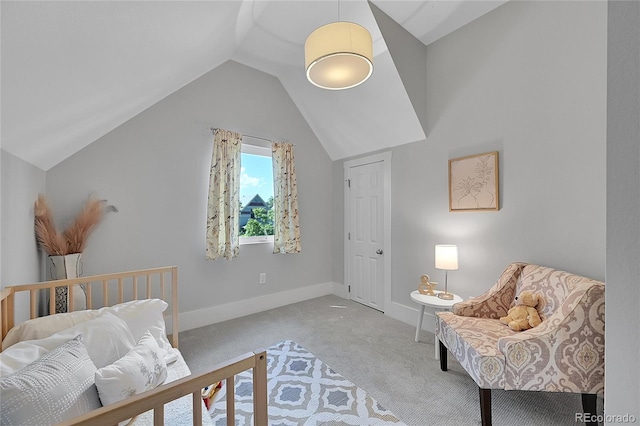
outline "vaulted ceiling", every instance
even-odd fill
[[[332,159],[338,159],[423,139],[425,134],[405,83],[369,4],[366,0],[279,1],[271,0],[199,1],[1,1],[1,148],[42,169],[47,170],[178,89],[230,59],[277,76]],[[355,21],[368,28],[374,39],[374,75],[362,85],[345,91],[327,91],[308,84],[304,71],[304,40],[316,27],[338,20]],[[462,1],[372,0],[373,4],[425,45],[430,43],[497,7],[507,1]]]

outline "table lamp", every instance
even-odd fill
[[[454,298],[453,294],[447,292],[447,270],[458,270],[458,260],[457,245],[435,245],[435,268],[444,270],[445,280],[444,278],[445,285],[444,292],[438,293],[438,297],[445,300],[451,300]]]

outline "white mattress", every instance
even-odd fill
[[[192,407],[192,395],[190,394],[165,405],[164,416],[164,421],[165,425],[178,426],[193,426]],[[172,349],[177,356],[176,361],[168,365],[168,375],[165,383],[171,382],[191,374],[191,372],[178,349]],[[153,425],[153,411],[151,410],[136,416],[129,424],[129,426]],[[207,410],[203,402],[201,402],[201,408],[203,412],[202,426],[213,426],[213,423]]]

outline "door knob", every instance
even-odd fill
[[[381,255],[383,254],[383,250],[381,249],[377,249],[376,252],[376,254]]]

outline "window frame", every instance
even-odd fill
[[[268,157],[272,159],[272,152],[270,143],[258,144],[248,144],[243,141],[241,147],[241,154],[247,154]],[[266,235],[262,236],[239,236],[239,246],[245,245],[274,243],[274,235]]]

